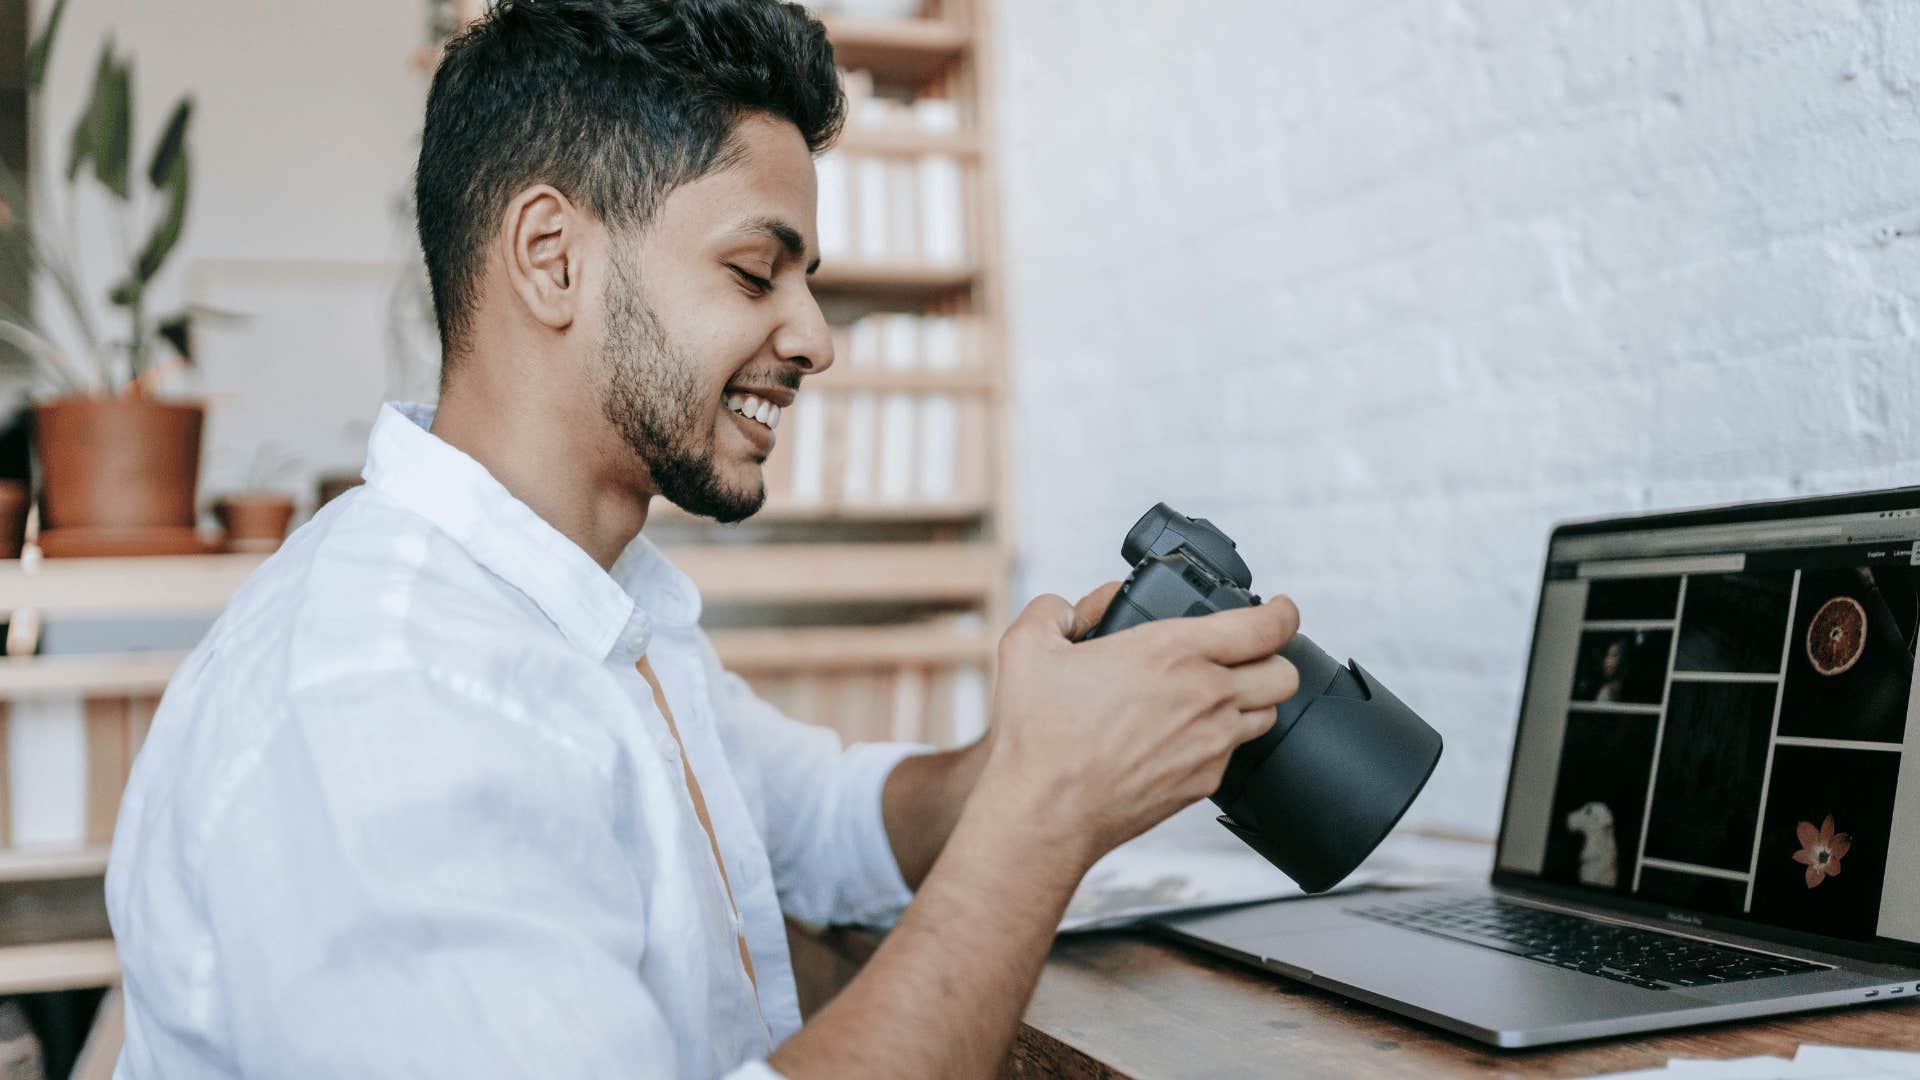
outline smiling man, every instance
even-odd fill
[[[1111,584],[1079,602],[1041,596],[1003,636],[988,739],[946,754],[900,745],[854,745],[780,715],[720,665],[700,629],[697,590],[641,533],[654,497],[724,521],[750,516],[765,497],[761,469],[803,382],[831,365],[831,337],[807,282],[816,265],[814,155],[835,135],[844,108],[824,32],[798,6],[759,0],[508,0],[449,47],[431,88],[417,178],[418,222],[445,350],[440,406],[387,405],[370,435],[365,485],[324,508],[251,578],[171,683],[123,800],[107,884],[128,1004],[121,1078],[172,1076],[989,1076],[1003,1057],[1069,895],[1094,858],[1216,788],[1232,747],[1264,730],[1297,678],[1276,653],[1298,621],[1289,601],[1078,641],[1114,593]],[[802,1028],[781,914],[806,920],[898,923],[861,975]]]

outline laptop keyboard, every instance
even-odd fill
[[[1669,934],[1595,920],[1487,897],[1477,897],[1419,906],[1401,904],[1354,910],[1355,914],[1393,925],[1467,942],[1648,989],[1659,990],[1743,981],[1821,969],[1821,965]]]

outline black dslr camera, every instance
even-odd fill
[[[1272,728],[1236,749],[1212,801],[1225,813],[1217,820],[1309,892],[1321,892],[1340,882],[1378,846],[1427,782],[1442,752],[1442,737],[1355,662],[1341,665],[1304,635],[1296,634],[1281,652],[1300,672],[1299,692],[1278,707]],[[1134,567],[1089,639],[1158,619],[1198,615],[1259,604],[1261,598],[1249,591],[1253,577],[1229,537],[1205,519],[1189,519],[1161,503],[1141,518],[1125,537],[1121,555]]]

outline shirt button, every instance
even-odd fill
[[[657,749],[664,758],[671,762],[677,762],[679,758],[679,750],[674,740],[669,736],[660,736],[656,741]]]
[[[652,630],[649,614],[636,606],[620,634],[619,641],[623,652],[635,656],[643,654],[650,642]]]

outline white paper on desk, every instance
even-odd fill
[[[1920,1053],[1811,1044],[1804,1044],[1799,1047],[1794,1059],[1795,1068],[1803,1067],[1838,1076],[1859,1076],[1920,1077]],[[1798,1076],[1816,1076],[1819,1072],[1794,1073]]]
[[[1910,1080],[1920,1076],[1920,1054],[1901,1051],[1874,1050],[1808,1044],[1799,1047],[1794,1059],[1761,1056],[1733,1059],[1674,1058],[1664,1068],[1607,1074],[1590,1080],[1643,1080],[1655,1077],[1678,1077],[1699,1080],[1726,1078],[1732,1080]]]
[[[1059,929],[1062,934],[1125,927],[1151,915],[1304,895],[1296,884],[1215,821],[1217,810],[1204,801],[1181,812],[1102,858],[1088,873],[1071,900]]]

